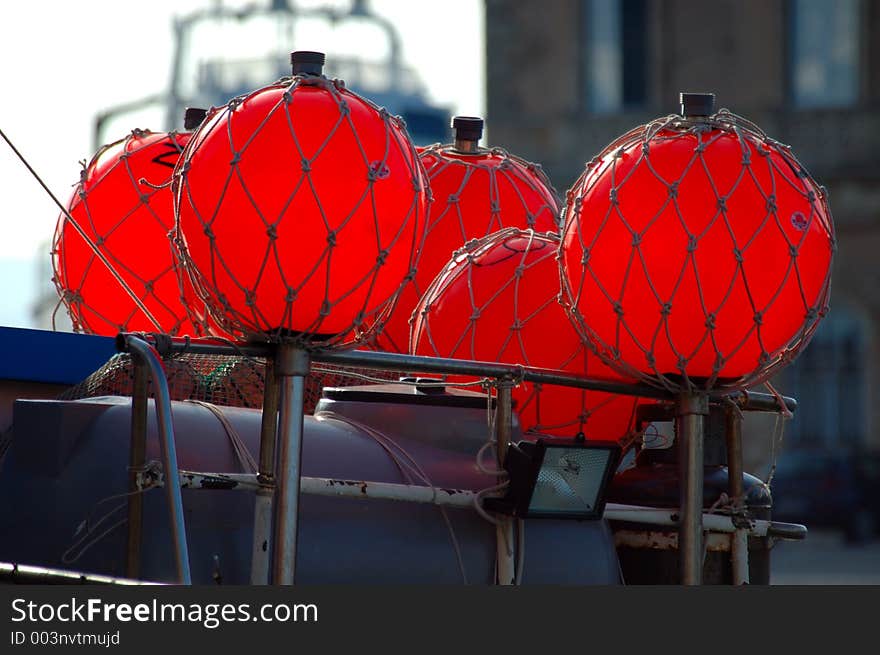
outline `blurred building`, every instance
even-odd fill
[[[558,0],[543,3],[486,0],[487,114],[492,141],[543,165],[560,193],[572,185],[588,161],[616,136],[649,119],[677,112],[679,91],[715,92],[718,105],[753,120],[774,138],[789,145],[818,181],[827,187],[839,241],[832,281],[832,310],[807,350],[778,381],[780,390],[800,400],[798,414],[786,429],[786,445],[880,447],[880,260],[880,2],[865,0]]]

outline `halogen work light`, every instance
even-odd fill
[[[620,446],[617,442],[587,441],[580,435],[574,439],[539,439],[535,442],[524,441],[511,445],[505,458],[504,466],[509,475],[510,483],[507,494],[502,498],[489,498],[484,502],[487,509],[523,518],[597,519],[602,516],[605,504],[605,489],[620,459]]]

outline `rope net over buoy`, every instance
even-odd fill
[[[136,129],[126,137],[100,149],[83,169],[67,207],[67,214],[60,214],[53,241],[52,257],[56,289],[69,314],[75,331],[109,336],[124,331],[159,331],[173,335],[204,335],[205,328],[188,314],[196,317],[198,304],[193,289],[181,285],[169,235],[174,226],[173,199],[168,183],[175,165],[191,135],[187,133],[158,133]]]
[[[199,297],[207,304],[212,318],[224,331],[239,337],[287,341],[306,347],[346,347],[381,329],[401,287],[414,275],[429,197],[424,172],[402,121],[322,74],[322,53],[293,52],[294,75],[213,109],[184,151],[174,175],[178,250]]]
[[[785,146],[771,139],[755,125],[725,110],[695,114],[686,110],[636,128],[614,141],[592,160],[567,195],[560,258],[563,300],[584,340],[594,352],[623,375],[673,390],[740,389],[766,380],[804,349],[828,307],[831,263],[835,244],[834,230],[825,192]]]
[[[394,312],[372,345],[379,350],[408,353],[412,313],[428,286],[447,263],[452,254],[472,239],[482,238],[505,228],[533,229],[539,232],[557,232],[560,203],[551,182],[539,165],[513,155],[501,148],[483,148],[478,145],[483,129],[483,119],[475,117],[455,116],[451,122],[456,135],[454,143],[442,145],[438,143],[421,150],[419,155],[428,176],[433,198],[428,217],[426,234],[420,248],[419,265],[411,283],[404,288]]]
[[[560,289],[556,254],[559,236],[509,228],[472,242],[459,251],[427,290],[416,310],[412,338],[413,354],[516,364],[561,371],[597,378],[620,380],[618,376],[586,348],[558,301]],[[587,390],[517,380],[512,392],[523,433],[575,436],[580,433],[591,439],[622,440],[628,436],[634,422],[637,398]]]

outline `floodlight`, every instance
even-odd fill
[[[621,450],[618,442],[588,441],[582,438],[568,439],[542,439],[532,442],[522,441],[509,447],[504,464],[511,483],[504,498],[486,499],[485,504],[487,509],[523,518],[542,518],[594,519],[601,517],[604,511],[606,486],[619,461]]]

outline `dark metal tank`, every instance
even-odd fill
[[[131,399],[112,396],[74,401],[20,400],[15,403],[12,441],[0,473],[0,560],[65,568],[121,576],[125,572],[126,532],[125,524],[131,409]],[[475,455],[487,438],[487,397],[455,390],[427,391],[416,386],[389,385],[326,390],[314,416],[304,417],[303,475],[307,476],[400,483],[409,481],[373,434],[377,431],[412,455],[435,486],[478,490],[495,485],[495,478],[477,469]],[[301,500],[297,583],[462,583],[462,575],[449,530],[438,506],[371,499],[366,500],[304,495]],[[254,494],[235,490],[184,489],[183,497],[193,583],[249,583],[253,526]],[[613,536],[606,521],[526,520],[524,583],[615,584],[621,582]],[[186,402],[173,402],[173,417],[180,468],[206,472],[242,472],[230,439],[219,419],[203,406]],[[488,584],[494,579],[495,529],[471,509],[447,509],[469,583]],[[155,489],[145,493],[141,577],[163,582],[175,579],[171,537],[164,493]],[[259,452],[260,411],[223,407],[222,412],[253,456]],[[150,400],[147,460],[160,459],[154,411]]]

